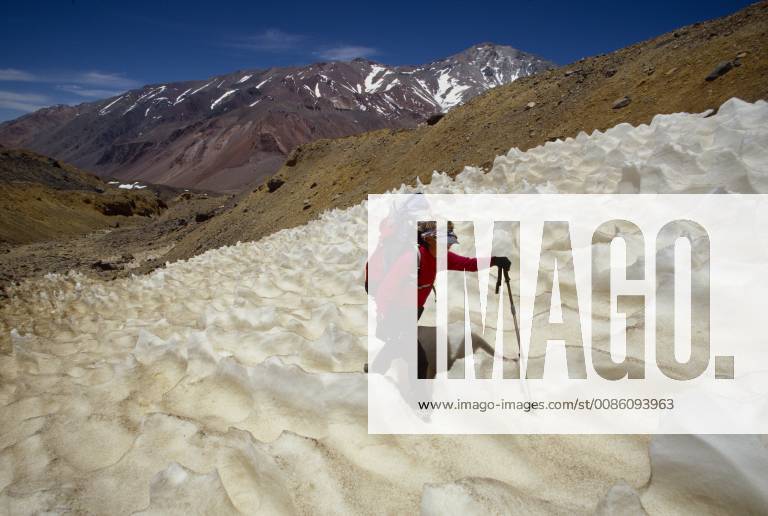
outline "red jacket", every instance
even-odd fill
[[[417,307],[422,307],[428,298],[435,280],[436,274],[436,259],[425,246],[419,245],[420,258],[418,272],[418,286]],[[449,251],[447,254],[447,266],[448,270],[478,271],[477,258],[470,258],[458,255]]]
[[[393,306],[389,304],[396,301],[399,306],[412,304],[413,294],[404,291],[405,280],[411,266],[410,260],[412,255],[406,253],[387,270],[376,295],[377,304],[381,307],[386,306]],[[417,290],[415,309],[423,306],[430,294],[436,275],[436,259],[425,246],[419,245],[419,251]],[[458,255],[449,251],[447,255],[447,265],[449,270],[478,271],[478,262],[476,258],[470,258]],[[368,266],[366,263],[366,290],[367,288]]]

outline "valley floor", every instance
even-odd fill
[[[148,272],[164,264],[162,257],[175,246],[177,242],[204,221],[214,216],[229,199],[225,196],[211,196],[194,194],[188,199],[174,203],[163,214],[153,217],[121,217],[110,228],[98,230],[72,237],[18,245],[0,242],[0,299],[7,297],[7,288],[12,284],[44,276],[50,273],[65,273],[72,271],[107,280]]]

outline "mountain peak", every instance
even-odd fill
[[[383,128],[395,129],[413,127],[437,113],[444,112],[487,90],[550,67],[546,61],[506,46],[486,42],[473,46],[456,55],[420,66],[388,66],[363,57],[294,67],[243,70],[194,81],[147,85],[111,98],[78,106],[70,112],[40,111],[0,126],[0,142],[27,147],[101,173],[124,179],[233,192],[274,173],[294,147],[318,138],[335,138]]]

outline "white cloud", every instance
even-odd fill
[[[18,93],[0,90],[0,109],[6,109],[23,112],[31,112],[42,108],[50,104],[50,100],[47,96],[38,94],[30,94]]]
[[[88,98],[106,98],[119,95],[121,91],[92,88],[84,88],[78,85],[58,85],[57,89],[83,97]]]
[[[257,34],[241,38],[227,45],[245,49],[276,52],[282,52],[297,49],[306,38],[304,35],[287,33],[279,29],[271,28]]]
[[[72,104],[73,95],[82,99],[102,99],[116,96],[125,91],[140,86],[140,82],[126,77],[122,74],[97,71],[53,73],[35,73],[23,70],[9,68],[0,70],[0,82],[14,82],[47,85],[36,87],[45,91],[49,95],[9,91],[0,91],[0,109],[12,110],[22,112],[31,112],[53,104]]]
[[[355,58],[372,56],[379,52],[374,48],[362,46],[343,45],[322,50],[314,53],[324,59],[334,61],[347,61]]]
[[[140,82],[127,78],[123,74],[109,73],[104,73],[96,71],[76,74],[65,82],[69,82],[97,86],[111,87],[121,89],[128,89],[140,86]]]
[[[29,82],[36,82],[36,77],[32,74],[28,72],[20,70],[14,69],[0,69],[0,81],[6,81]]]
[[[225,44],[231,47],[257,51],[261,51],[277,53],[303,53],[310,54],[325,60],[344,61],[360,57],[368,57],[379,53],[376,48],[358,45],[338,45],[334,46],[322,45],[308,36],[299,34],[288,33],[276,28],[271,28],[254,35],[243,37]],[[313,52],[307,47],[321,48]]]
[[[97,86],[122,90],[138,87],[142,83],[126,77],[122,74],[114,73],[108,73],[97,71],[80,72],[58,73],[54,73],[42,75],[23,70],[13,69],[0,69],[0,81],[11,82],[50,83],[68,83],[82,85]]]

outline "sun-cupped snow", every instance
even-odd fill
[[[235,89],[233,90],[229,90],[212,102],[210,108],[212,111],[215,107],[217,105],[223,101],[228,97],[238,91],[239,90]]]
[[[757,436],[741,441],[736,454],[726,437],[706,441],[708,457],[727,458],[728,469],[704,468],[707,482],[693,482],[678,473],[684,467],[700,469],[696,456],[673,446],[674,460],[663,461],[664,436],[654,437],[655,449],[644,436],[574,437],[369,435],[367,431],[367,390],[362,365],[367,359],[367,302],[362,280],[367,244],[367,211],[365,203],[329,211],[304,226],[281,231],[259,241],[220,248],[142,276],[101,282],[78,274],[54,275],[14,287],[0,310],[4,341],[0,341],[0,505],[13,513],[62,512],[123,514],[141,511],[168,513],[182,505],[202,513],[327,514],[394,513],[457,514],[472,506],[482,513],[509,507],[539,508],[542,513],[594,513],[598,501],[616,489],[650,503],[660,513],[674,513],[684,506],[696,511],[752,513],[765,502],[756,473],[768,467],[767,441]],[[455,178],[436,172],[430,184],[399,188],[399,192],[462,193],[647,193],[722,192],[768,193],[768,103],[731,99],[713,115],[677,114],[656,116],[650,124],[634,127],[624,124],[524,151],[513,149],[496,159],[490,172],[469,166]],[[726,476],[743,480],[736,498]],[[701,446],[702,440],[691,436],[685,446]],[[463,297],[448,309],[463,310]]]

